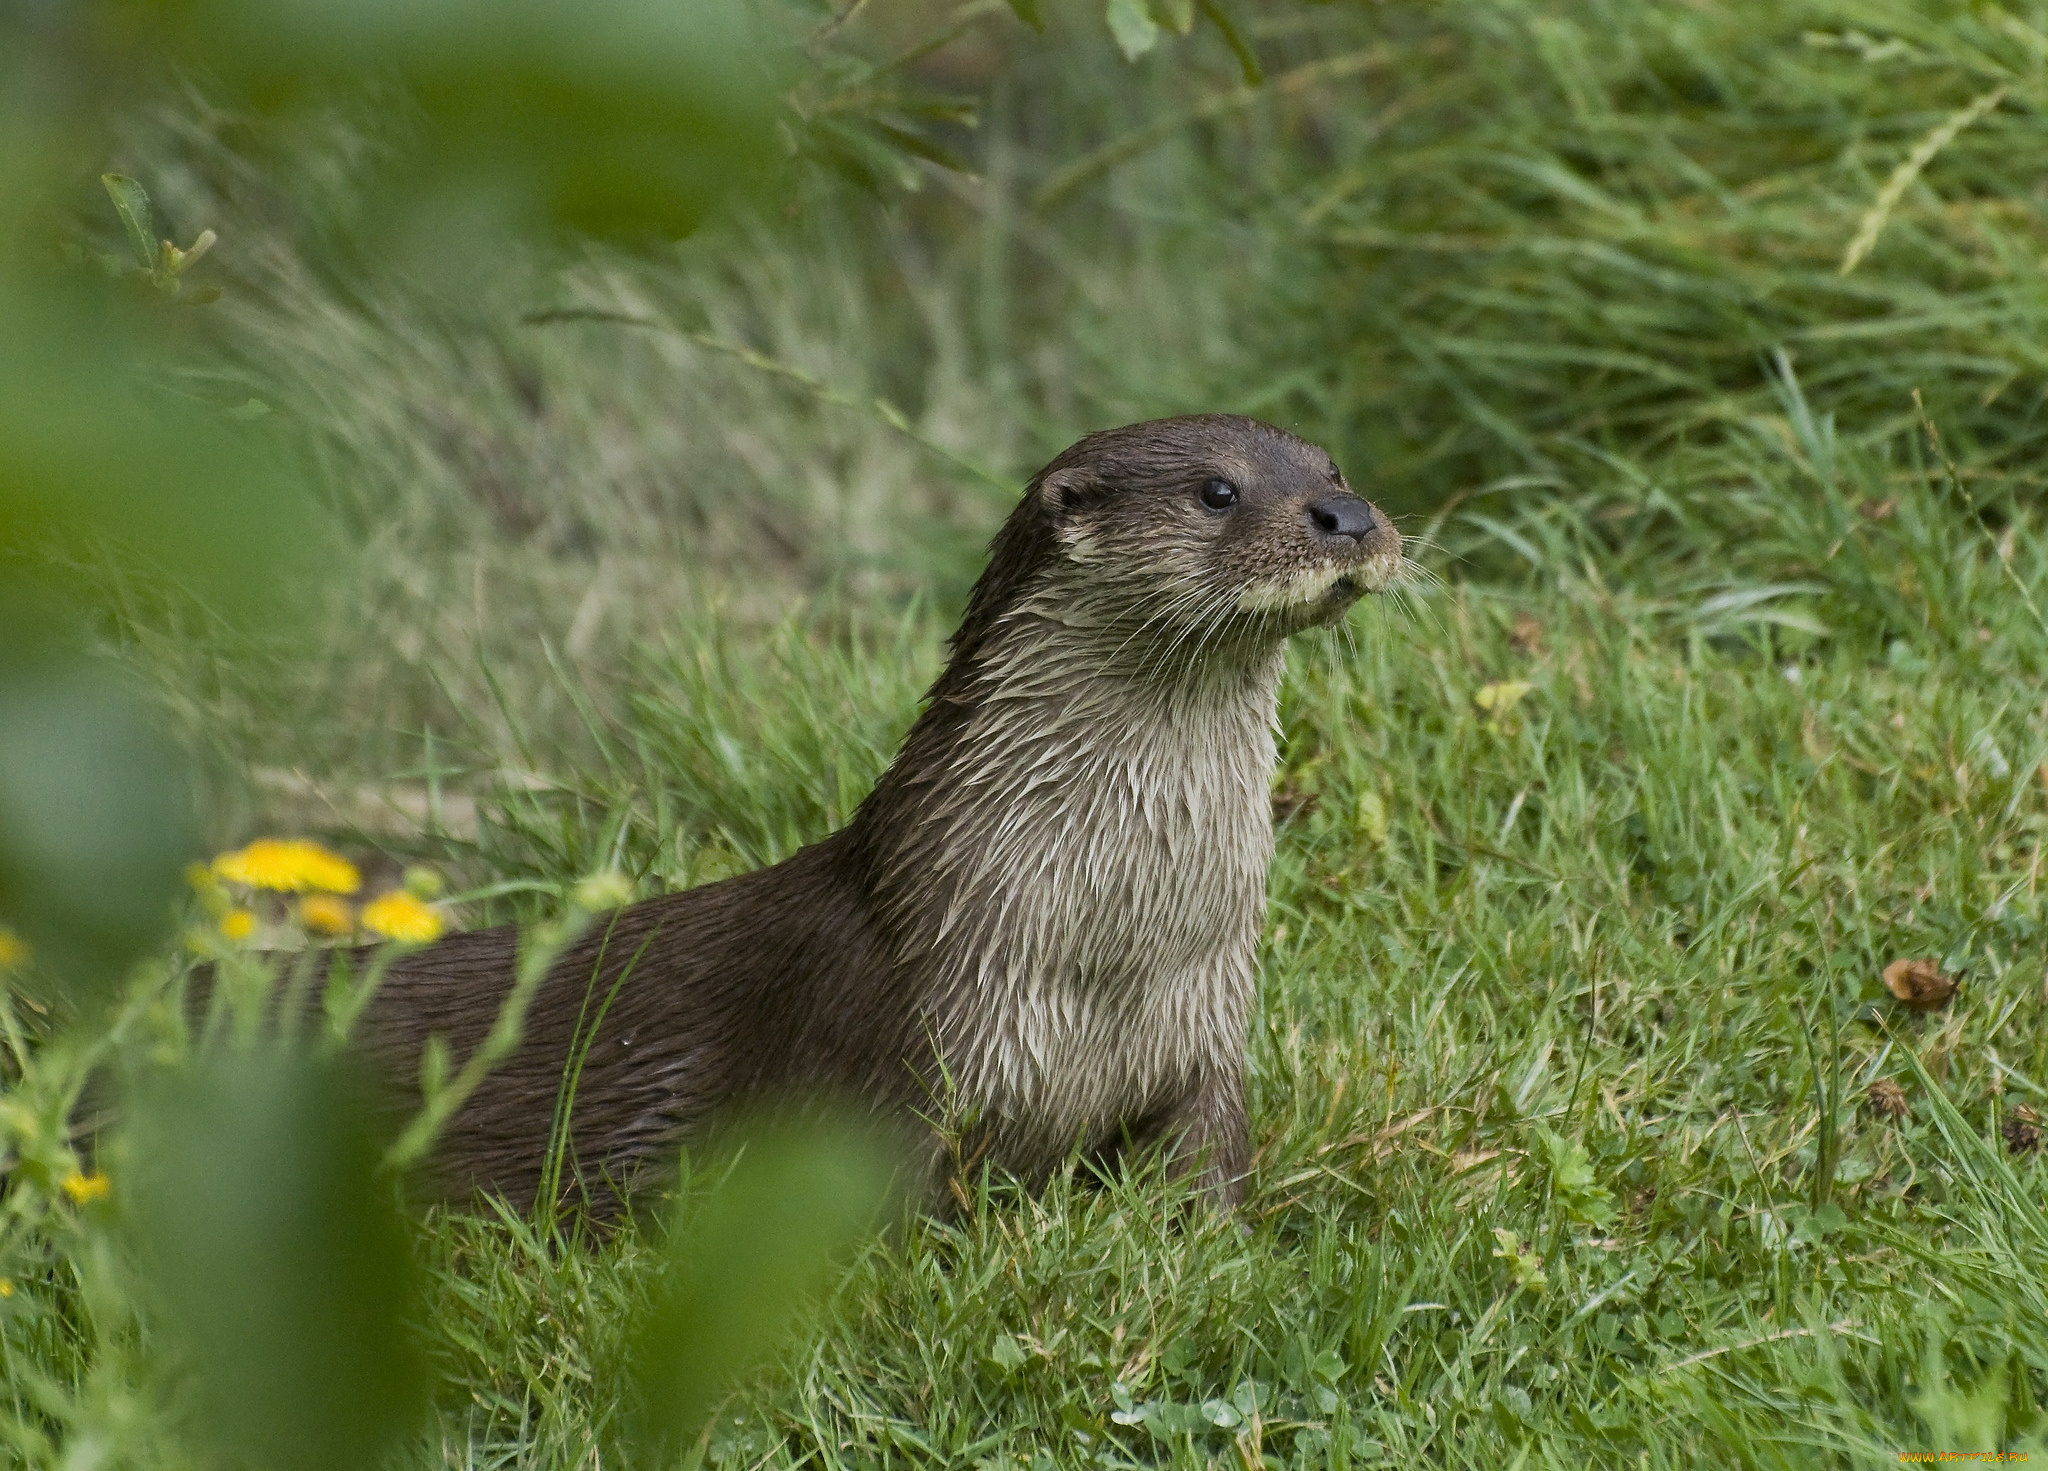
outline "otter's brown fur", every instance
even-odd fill
[[[1236,417],[1196,415],[1091,434],[1045,467],[997,537],[941,673],[898,756],[848,826],[771,868],[623,908],[593,927],[555,966],[529,1011],[522,1044],[457,1114],[437,1150],[441,1179],[529,1201],[541,1187],[564,1065],[583,1048],[567,1148],[574,1178],[611,1185],[668,1164],[679,1145],[738,1102],[795,1093],[857,1099],[902,1119],[958,1121],[994,1165],[1037,1181],[1072,1151],[1161,1146],[1222,1202],[1234,1202],[1245,1161],[1244,1046],[1268,859],[1274,716],[1284,640],[1388,582],[1400,564],[1399,535],[1347,489],[1326,453],[1274,427]],[[424,1038],[443,1033],[458,1060],[488,1031],[513,972],[517,934],[504,927],[454,936],[395,963],[359,1028],[359,1045],[399,1077],[413,1077]]]

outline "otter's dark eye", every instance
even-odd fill
[[[1204,507],[1217,511],[1227,510],[1236,503],[1239,497],[1238,489],[1231,483],[1222,479],[1211,479],[1204,484],[1197,495]]]

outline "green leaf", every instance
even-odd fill
[[[884,139],[905,154],[924,159],[952,172],[967,174],[972,172],[972,165],[959,154],[915,128],[882,118],[873,120],[875,131]]]
[[[769,181],[780,163],[777,128],[782,55],[750,0],[624,0],[584,7],[558,0],[383,1],[359,5],[196,0],[162,7],[161,50],[167,60],[198,62],[222,94],[259,113],[305,105],[368,74],[393,74],[430,124],[370,177],[383,201],[408,213],[417,231],[393,231],[393,239],[419,239],[423,258],[489,257],[493,224],[545,224],[636,242],[686,235],[727,198]],[[490,179],[491,213],[478,216],[477,179]]]
[[[159,265],[159,236],[150,198],[142,185],[132,177],[110,173],[101,175],[101,181],[125,228],[139,269],[154,273]]]
[[[633,1335],[632,1369],[639,1400],[636,1430],[646,1465],[665,1462],[691,1440],[731,1382],[775,1348],[809,1292],[825,1283],[836,1254],[872,1227],[894,1172],[875,1140],[858,1130],[812,1121],[771,1124],[753,1130],[725,1182],[679,1222],[673,1234],[670,1261],[654,1304]]]
[[[1195,0],[1201,12],[1217,28],[1237,60],[1245,83],[1251,86],[1263,85],[1264,77],[1263,69],[1248,40],[1220,0]]]
[[[39,651],[36,624],[0,608],[0,920],[17,930],[68,984],[104,989],[169,930],[182,867],[198,850],[187,765],[140,694],[110,670],[87,662],[54,642]]]
[[[815,120],[805,135],[805,144],[816,160],[870,193],[882,194],[893,187],[914,192],[923,181],[915,164],[901,151],[889,145],[875,131],[859,122],[828,117]]]
[[[351,1471],[383,1463],[394,1445],[416,1426],[429,1398],[427,1365],[410,1335],[417,1315],[417,1278],[392,1183],[377,1171],[379,1151],[362,1095],[336,1066],[279,1053],[219,1059],[200,1071],[162,1077],[136,1100],[126,1160],[111,1170],[115,1192],[129,1191],[146,1267],[163,1305],[165,1325],[187,1353],[204,1411],[188,1421],[226,1460],[284,1471]]]
[[[449,1048],[444,1034],[436,1033],[428,1037],[422,1047],[419,1059],[420,1089],[423,1098],[432,1098],[447,1086],[447,1082],[452,1070]]]
[[[992,1343],[989,1358],[1004,1372],[1013,1372],[1026,1362],[1027,1356],[1015,1337],[1009,1334],[999,1334]]]
[[[132,313],[118,315],[105,299],[25,292],[0,294],[0,569],[0,589],[16,584],[10,560],[22,554],[86,597],[96,590],[45,555],[57,546],[73,557],[88,556],[111,544],[135,561],[174,578],[224,614],[278,618],[315,564],[294,554],[305,547],[308,483],[291,446],[279,436],[225,418],[182,394],[138,392],[138,382],[174,382],[177,372],[160,339],[144,332]]]
[[[1547,1290],[1547,1276],[1541,1255],[1528,1246],[1512,1231],[1496,1227],[1493,1233],[1498,1244],[1492,1255],[1506,1262],[1517,1286],[1539,1296]]]
[[[1617,1212],[1611,1192],[1597,1182],[1588,1153],[1583,1145],[1546,1128],[1539,1131],[1539,1142],[1550,1171],[1553,1194],[1573,1220],[1598,1227],[1611,1223]]]
[[[1046,27],[1040,0],[1008,0],[1010,8],[1019,19],[1034,30],[1042,34]]]
[[[1180,35],[1187,35],[1193,26],[1195,17],[1194,0],[1148,0],[1149,13],[1158,24]]]
[[[1160,30],[1150,13],[1145,0],[1107,0],[1106,18],[1111,32],[1127,60],[1135,61],[1153,48],[1159,40]]]
[[[1802,1225],[1802,1235],[1809,1240],[1822,1240],[1841,1231],[1847,1224],[1846,1214],[1836,1205],[1831,1203],[1823,1205],[1813,1212]]]

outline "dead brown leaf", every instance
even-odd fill
[[[2016,1155],[2039,1152],[2042,1146],[2042,1134],[2037,1113],[2030,1107],[2022,1105],[2013,1108],[2001,1125],[2001,1132],[2009,1152]]]
[[[1866,1090],[1865,1103],[1871,1112],[1893,1120],[1904,1119],[1910,1112],[1910,1103],[1902,1086],[1891,1078],[1880,1078],[1873,1081]]]
[[[1347,1138],[1322,1145],[1316,1152],[1318,1157],[1335,1150],[1369,1146],[1376,1161],[1392,1151],[1393,1140],[1433,1116],[1437,1110],[1432,1107],[1414,1112],[1405,1118],[1387,1125],[1377,1132],[1367,1131],[1356,1133]]]
[[[1292,818],[1312,812],[1318,801],[1317,794],[1290,776],[1275,785],[1272,796],[1273,817],[1276,825],[1283,824]]]
[[[1920,1010],[1934,1010],[1947,1005],[1955,995],[1958,983],[1955,979],[1941,973],[1937,963],[1931,960],[1902,958],[1891,962],[1883,971],[1884,983],[1892,995],[1907,1006]]]
[[[1454,1153],[1451,1158],[1452,1171],[1454,1175],[1462,1175],[1498,1157],[1502,1151],[1496,1149],[1476,1149]]]

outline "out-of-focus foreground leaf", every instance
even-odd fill
[[[743,1152],[720,1187],[675,1224],[664,1281],[632,1344],[641,1452],[655,1466],[672,1456],[700,1431],[721,1393],[775,1347],[807,1295],[827,1281],[837,1253],[875,1224],[889,1190],[894,1162],[873,1134],[810,1119],[769,1124],[750,1132]]]
[[[287,456],[261,425],[242,424],[207,405],[175,395],[161,347],[117,309],[75,288],[44,280],[16,280],[0,274],[0,561],[39,560],[54,545],[71,552],[96,542],[110,543],[183,582],[219,611],[275,617],[275,593],[289,578],[306,510],[305,491]]]
[[[160,235],[157,230],[152,203],[143,187],[135,180],[122,175],[108,174],[103,176],[103,182],[128,237],[134,262],[139,269],[149,271],[157,263]]]
[[[227,1455],[281,1471],[361,1471],[417,1423],[429,1396],[424,1360],[412,1338],[417,1282],[392,1181],[378,1171],[379,1148],[358,1095],[335,1065],[283,1052],[218,1059],[198,1070],[159,1078],[137,1098],[128,1152],[129,1192],[144,1258],[159,1294],[166,1328],[189,1356],[201,1398],[194,1428]]]
[[[181,867],[197,846],[183,762],[141,698],[108,670],[74,657],[61,658],[0,612],[0,919],[19,932],[58,975],[103,984],[162,937],[169,925]]]
[[[1160,28],[1144,0],[1107,0],[1106,9],[1107,23],[1119,47],[1128,60],[1135,61],[1152,49],[1160,38]]]
[[[10,595],[0,601],[0,912],[65,981],[104,985],[167,930],[180,869],[197,848],[183,763],[142,698],[82,656],[77,635],[54,632],[101,599],[110,584],[92,570],[104,551],[177,582],[223,615],[274,621],[305,567],[299,555],[307,495],[286,454],[265,432],[176,392],[173,367],[130,305],[80,289],[81,283],[0,273],[0,587]],[[141,229],[148,203],[138,189],[123,223]]]
[[[159,44],[256,108],[288,108],[383,73],[400,80],[429,122],[415,149],[397,161],[397,185],[418,206],[485,203],[579,230],[614,236],[681,236],[727,194],[771,170],[779,154],[774,128],[779,88],[773,46],[747,0],[369,0],[341,7],[314,0],[142,0],[133,8],[156,23]]]

